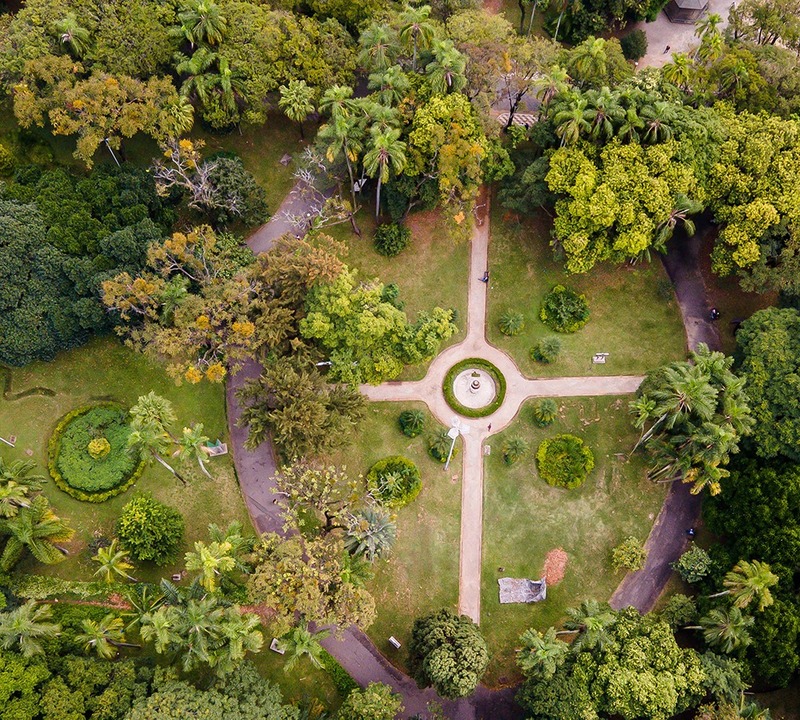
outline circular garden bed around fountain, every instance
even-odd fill
[[[506,381],[501,371],[489,361],[478,358],[468,358],[457,363],[448,370],[443,383],[443,392],[448,405],[462,416],[475,418],[488,416],[495,412],[503,403],[506,391]],[[490,382],[492,387],[486,388]]]
[[[127,490],[142,475],[146,461],[128,450],[128,438],[131,433],[127,409],[116,403],[100,403],[72,410],[59,421],[49,441],[48,456],[48,466],[51,477],[59,488],[76,499],[89,502],[102,502]]]

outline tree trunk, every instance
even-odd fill
[[[305,136],[304,132],[303,123],[302,121],[298,122],[301,140],[305,140]]]
[[[355,220],[355,214],[357,210],[357,204],[355,192],[355,184],[352,165],[345,149],[345,156],[350,182],[350,190],[352,206],[351,208],[350,219],[351,225],[355,234],[359,237],[361,237],[361,232]]]
[[[111,155],[115,162],[118,167],[121,167],[118,159],[109,143],[108,138],[104,138],[103,142],[104,142]]]
[[[566,8],[563,9],[559,15],[555,32],[553,40],[557,42],[558,35],[560,27],[564,12],[565,12]]]
[[[709,600],[710,599],[711,599],[724,596],[730,594],[731,590],[726,590],[721,592],[707,596]]]
[[[527,36],[529,37],[532,31],[532,26],[535,14],[536,9],[538,4],[538,0],[533,0],[532,4],[531,15],[528,28]]]
[[[188,485],[187,484],[186,480],[173,468],[162,458],[161,458],[159,454],[154,452],[153,455],[157,461],[178,479],[179,479],[184,486]]]
[[[376,205],[375,214],[376,222],[378,221],[380,214],[380,207],[381,191],[382,181],[381,174],[379,174],[378,177],[376,196]]]
[[[519,34],[522,35],[524,31],[525,9],[525,4],[524,0],[518,0],[518,5],[520,9],[521,13],[520,21]]]
[[[197,458],[199,466],[200,466],[201,470],[205,475],[211,479],[213,479],[213,477],[209,472],[206,467],[200,455],[198,455]]]

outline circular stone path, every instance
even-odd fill
[[[457,375],[453,382],[453,390],[456,400],[466,407],[475,409],[485,407],[493,401],[497,393],[494,379],[486,371],[476,368],[468,368]]]

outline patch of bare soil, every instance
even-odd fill
[[[547,554],[544,565],[543,573],[546,579],[548,586],[554,586],[563,580],[568,560],[568,554],[561,548],[557,548],[552,550]]]
[[[484,0],[483,7],[485,11],[495,14],[499,14],[502,10],[502,0]]]

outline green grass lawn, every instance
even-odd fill
[[[152,390],[172,400],[178,419],[177,429],[200,421],[210,439],[227,441],[227,425],[223,385],[200,384],[176,386],[161,368],[140,354],[124,347],[114,337],[96,340],[79,349],[59,354],[53,362],[39,362],[11,371],[11,395],[35,387],[43,387],[55,392],[53,396],[34,395],[14,400],[0,399],[0,435],[17,435],[16,449],[5,448],[1,451],[6,460],[32,458],[43,475],[47,473],[47,442],[59,418],[70,410],[88,403],[109,399],[131,406],[142,395]],[[149,491],[158,499],[179,509],[187,522],[183,551],[190,549],[194,540],[205,538],[208,524],[241,520],[249,530],[250,523],[229,455],[210,460],[208,466],[215,479],[209,480],[193,465],[185,466],[190,483],[187,489],[157,464],[149,467],[132,489],[103,503],[86,503],[73,499],[50,482],[45,485],[45,491],[57,513],[77,530],[69,546],[71,554],[64,562],[54,566],[45,566],[30,560],[22,561],[20,571],[50,574],[71,579],[90,579],[93,568],[85,547],[95,534],[110,536],[122,507],[138,491]],[[143,564],[137,566],[136,576],[144,580],[157,580],[181,569],[183,557],[182,553],[175,564],[164,568]]]
[[[412,214],[406,223],[412,232],[412,243],[396,257],[388,258],[376,252],[373,243],[375,224],[371,209],[366,206],[359,215],[360,238],[352,232],[349,224],[340,224],[324,231],[348,245],[349,251],[345,261],[357,270],[362,278],[377,278],[385,284],[396,283],[400,289],[400,298],[405,304],[405,309],[412,323],[420,311],[429,310],[436,306],[456,309],[459,332],[443,344],[442,348],[464,339],[466,327],[468,267],[469,263],[469,243],[450,239],[439,212],[423,212]],[[424,378],[428,363],[407,368],[400,379],[405,380]]]
[[[332,714],[337,710],[342,700],[333,684],[329,674],[324,670],[314,666],[308,658],[302,658],[288,674],[283,669],[285,660],[283,656],[270,650],[269,645],[273,637],[264,631],[265,644],[261,652],[249,657],[263,677],[280,686],[285,701],[306,706],[317,704],[321,709],[326,709]]]
[[[424,435],[411,439],[401,434],[396,419],[404,409],[421,408],[428,414],[426,430],[437,425],[422,404],[374,403],[368,407],[366,419],[359,428],[359,444],[344,449],[329,459],[333,463],[346,466],[352,473],[365,475],[372,464],[385,456],[399,454],[406,456],[417,464],[423,480],[423,489],[414,502],[397,511],[397,540],[388,561],[378,560],[375,566],[376,574],[369,587],[375,598],[378,618],[367,632],[376,645],[396,666],[404,667],[411,628],[417,616],[445,607],[454,609],[457,604],[460,524],[461,463],[458,454],[445,474],[442,464],[431,460],[427,453]],[[393,649],[388,642],[389,635],[394,635],[405,647],[400,651]]]
[[[512,425],[491,439],[492,452],[485,463],[482,598],[481,626],[489,644],[492,660],[484,681],[491,685],[504,684],[518,680],[513,654],[519,635],[528,627],[543,629],[562,620],[565,610],[587,598],[607,600],[624,575],[610,569],[610,550],[629,534],[645,540],[666,494],[666,486],[653,484],[644,479],[645,457],[626,458],[637,438],[627,408],[629,397],[561,399],[559,417],[551,427],[538,429],[530,419],[534,400],[527,402]],[[593,450],[596,466],[584,486],[571,490],[550,487],[537,476],[534,455],[541,440],[564,431],[581,436]],[[560,547],[569,555],[564,581],[548,589],[547,600],[535,605],[499,605],[498,577],[540,578],[547,552]],[[530,443],[530,453],[512,468],[503,463],[501,449],[505,438],[520,435]]]
[[[645,264],[596,267],[586,275],[567,275],[553,257],[549,242],[549,225],[543,215],[522,223],[507,218],[497,202],[492,214],[492,230],[489,254],[490,280],[487,334],[489,341],[512,356],[524,374],[531,376],[557,376],[641,374],[664,363],[684,357],[686,352],[684,331],[679,311],[662,264],[657,259]],[[540,321],[538,315],[542,298],[555,284],[562,284],[586,295],[591,313],[588,324],[575,334],[554,333]],[[556,362],[548,365],[534,362],[529,355],[531,347],[542,338],[555,335],[561,340],[561,354]],[[510,309],[523,313],[526,326],[520,335],[508,338],[500,333],[498,325],[501,314]],[[593,365],[590,358],[597,352],[610,352],[606,365]]]

